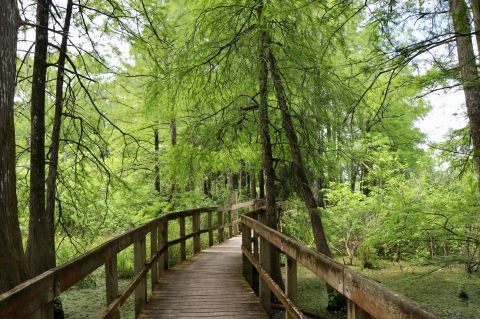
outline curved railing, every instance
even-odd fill
[[[261,209],[241,216],[243,264],[243,272],[246,279],[255,291],[259,291],[260,302],[267,312],[271,312],[271,292],[275,295],[282,304],[288,318],[307,318],[296,305],[297,293],[297,263],[301,264],[307,268],[346,298],[348,303],[347,308],[347,319],[365,319],[369,318],[386,319],[442,319],[440,317],[423,308],[415,302],[395,292],[324,255],[315,251],[258,221],[259,217],[265,214],[265,209]],[[285,290],[281,289],[270,276],[271,270],[271,247],[275,247],[286,256]],[[258,283],[259,287],[255,287]]]

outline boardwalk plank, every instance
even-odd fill
[[[139,318],[143,319],[164,318],[217,318],[264,319],[268,318],[261,306],[258,299],[242,276],[241,237],[237,236],[201,252],[192,258],[177,265],[166,272],[164,276],[159,279],[159,284],[148,302],[143,308]]]

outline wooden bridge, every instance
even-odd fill
[[[272,310],[272,293],[282,304],[274,307],[284,309],[286,318],[307,318],[296,305],[297,295],[297,263],[302,264],[348,299],[347,319],[375,318],[380,319],[441,319],[417,304],[323,255],[304,246],[281,233],[261,223],[265,212],[257,200],[226,207],[207,207],[166,214],[115,238],[77,258],[25,282],[0,296],[0,319],[35,318],[52,319],[52,303],[55,298],[101,266],[105,265],[105,287],[107,304],[98,318],[120,318],[119,308],[132,293],[135,297],[135,318],[270,318]],[[134,276],[126,288],[120,293],[118,287],[117,254],[133,244],[134,249]],[[270,260],[271,250],[275,247],[286,257],[285,290],[281,289],[270,277],[271,264]],[[173,245],[179,245],[180,264],[172,265]],[[192,241],[194,257],[187,260],[187,244]],[[178,228],[178,238],[169,239],[169,228]],[[147,278],[150,277],[152,290],[147,300]],[[207,249],[202,251],[202,241]],[[149,247],[149,254],[147,259],[147,242]],[[243,230],[239,237],[239,226]],[[242,215],[241,210],[249,210]]]

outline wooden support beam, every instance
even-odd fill
[[[164,220],[159,226],[159,237],[158,235],[159,243],[159,249],[161,249],[165,246],[164,252],[160,256],[158,261],[159,265],[159,277],[163,276],[164,271],[168,269],[169,258],[168,257],[168,220]]]
[[[287,255],[286,258],[286,281],[285,279],[286,284],[285,291],[288,298],[295,304],[297,301],[297,263],[295,259]],[[287,319],[291,319],[292,318],[287,311],[285,314],[285,318]]]
[[[232,218],[232,222],[231,222],[233,226],[233,235],[235,236],[239,234],[238,216],[238,210],[232,210],[231,214]]]
[[[353,302],[349,299],[347,302],[347,319],[374,319],[369,314],[359,307]]]
[[[193,233],[195,233],[195,234],[193,238],[193,249],[195,254],[201,251],[200,231],[200,212],[198,212],[193,215]]]
[[[253,276],[252,270],[253,272],[253,267],[248,258],[248,257],[243,254],[242,257],[242,263],[243,273],[244,277],[251,287],[253,287]],[[242,245],[247,251],[251,252],[252,248],[252,239],[251,230],[246,225],[242,224]]]
[[[224,211],[218,211],[217,213],[218,231],[218,239],[219,243],[225,242],[224,241]]]
[[[150,240],[150,260],[152,260],[158,251],[158,230],[159,229],[155,228],[151,231]],[[157,260],[153,260],[152,264],[151,273],[151,288],[152,292],[153,292],[158,282],[158,262]]]
[[[232,238],[233,236],[233,213],[232,211],[228,211],[229,229],[228,238]]]
[[[117,259],[117,255],[113,255],[105,264],[105,271],[106,291],[106,295],[107,307],[119,296],[118,290],[118,282]],[[120,318],[120,315],[118,309],[114,309],[109,315],[109,319],[116,319]]]
[[[187,260],[186,259],[186,241],[185,239],[180,242],[180,249],[181,261]],[[182,218],[179,218],[180,238],[184,238],[185,236],[185,217],[180,217]]]
[[[143,237],[134,243],[134,273],[138,274],[142,272],[145,266],[146,262],[146,252],[145,237]],[[147,293],[146,276],[144,275],[135,289],[135,317],[138,317],[140,313],[143,306],[146,302]]]
[[[208,221],[207,225],[208,231],[209,243],[209,247],[213,246],[214,242],[213,235],[213,214],[210,210],[208,213]]]
[[[260,236],[260,241],[259,262],[261,267],[267,276],[271,276],[272,260],[272,248],[270,242],[264,238]],[[259,292],[259,296],[262,306],[269,316],[271,317],[271,299],[272,295],[267,281],[264,280],[264,277],[260,276]],[[259,215],[259,221],[263,224],[267,222],[265,215]],[[256,270],[260,273],[260,271]]]

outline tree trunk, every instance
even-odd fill
[[[471,6],[473,14],[475,31],[475,35],[476,39],[478,53],[480,56],[480,0],[471,0]]]
[[[283,126],[288,139],[291,152],[292,162],[292,172],[297,186],[296,190],[299,195],[304,201],[307,208],[309,210],[316,247],[318,251],[328,256],[332,255],[327,242],[322,223],[321,217],[317,209],[318,206],[312,191],[309,185],[302,159],[299,143],[297,138],[288,106],[280,72],[279,72],[273,52],[270,48],[268,51],[268,59],[270,66],[270,71],[273,81],[277,99],[282,115]]]
[[[264,199],[265,197],[265,186],[264,173],[262,168],[260,171],[259,169],[259,197],[260,199]]]
[[[273,156],[269,128],[268,101],[268,76],[267,51],[267,43],[268,39],[267,32],[265,28],[266,24],[263,15],[263,4],[260,4],[257,11],[260,25],[259,34],[259,45],[258,49],[259,65],[259,123],[263,152],[263,167],[265,183],[266,213],[266,218],[262,222],[266,224],[273,229],[277,229],[278,219],[275,201],[275,189],[274,185],[275,179],[275,173],[273,165]],[[283,282],[280,270],[280,262],[278,250],[271,245],[271,254],[270,258],[271,266],[271,275],[275,282],[283,287]]]
[[[16,65],[17,33],[17,23],[18,11],[16,1],[10,0],[0,0],[0,48],[0,60],[2,65],[0,71],[0,196],[0,294],[12,288],[27,279],[27,268],[22,243],[17,211],[15,147],[14,112],[14,100]]]
[[[158,127],[159,126],[155,125],[154,130],[154,140],[155,160],[155,166],[154,170],[155,176],[154,183],[155,191],[160,194],[160,176],[159,155],[159,136]]]
[[[173,119],[170,124],[170,130],[171,144],[172,146],[176,146],[177,142],[177,128],[176,121],[177,120]]]
[[[170,131],[171,147],[175,147],[177,143],[177,130],[176,119],[172,119],[170,123]],[[171,202],[173,199],[177,186],[175,182],[175,176],[172,176],[173,180],[168,197],[167,198],[167,202]]]
[[[63,84],[64,80],[64,69],[67,53],[68,38],[72,13],[73,4],[73,0],[69,0],[67,3],[64,28],[63,29],[62,41],[59,54],[56,85],[55,109],[51,141],[49,152],[49,160],[47,184],[46,210],[45,214],[53,223],[55,208],[56,182],[58,169],[59,146],[60,144],[60,136],[64,98]],[[52,225],[51,241],[54,243],[54,230]]]
[[[252,199],[256,199],[257,197],[256,183],[255,174],[251,174],[249,183],[250,191],[250,198]]]
[[[478,82],[478,74],[473,47],[471,34],[471,29],[468,17],[468,8],[465,0],[449,0],[450,12],[453,20],[453,24],[456,35],[456,40],[458,57],[461,73],[461,78],[465,96],[471,134],[477,176],[478,188],[480,193],[480,102],[480,85]]]
[[[49,9],[50,0],[37,0],[36,23],[36,32],[34,60],[32,84],[31,105],[31,149],[30,172],[30,195],[29,208],[30,212],[29,227],[29,235],[27,245],[27,259],[31,276],[35,276],[55,266],[54,225],[53,217],[46,214],[45,199],[45,101],[47,62],[48,30]]]

